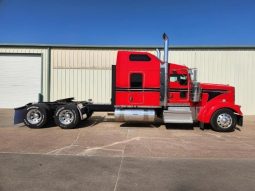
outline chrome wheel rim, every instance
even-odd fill
[[[74,120],[74,115],[72,111],[68,110],[62,110],[59,114],[59,120],[62,124],[67,125],[71,124]]]
[[[42,113],[37,109],[32,109],[28,111],[27,115],[27,119],[29,123],[34,125],[40,123],[42,120]]]
[[[222,128],[229,128],[232,124],[232,118],[229,114],[225,113],[220,114],[217,118],[217,122],[218,126],[220,126]]]

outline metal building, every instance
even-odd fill
[[[130,50],[147,51],[156,54],[155,47],[120,47],[106,46],[102,47],[90,46],[62,46],[40,45],[0,45],[0,108],[10,108],[20,106],[28,102],[41,100],[48,101],[69,97],[74,97],[78,100],[86,100],[91,98],[96,103],[110,103],[111,93],[111,65],[115,64],[116,60],[117,51],[121,49]],[[255,115],[255,89],[253,75],[255,75],[255,47],[171,47],[169,53],[170,62],[176,63],[198,68],[198,78],[201,82],[222,83],[232,85],[236,87],[236,102],[242,106],[242,110],[245,115]]]

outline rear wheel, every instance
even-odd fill
[[[232,110],[224,108],[225,109],[220,109],[215,112],[212,117],[210,122],[213,130],[221,132],[227,132],[234,131],[234,130],[236,126],[236,121],[237,123],[236,117]]]
[[[25,125],[31,128],[41,128],[48,122],[49,114],[49,110],[46,104],[40,103],[39,103],[27,107],[25,114],[24,121]]]
[[[66,104],[68,105],[64,105],[60,106],[57,108],[54,116],[54,120],[57,125],[64,129],[71,129],[75,128],[80,121],[80,119],[79,112],[75,104]]]

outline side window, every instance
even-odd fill
[[[142,88],[143,84],[143,75],[140,73],[132,73],[130,76],[130,88]]]
[[[187,85],[187,75],[178,74],[174,74],[170,76],[170,82],[176,82],[183,86],[186,85]]]
[[[131,61],[151,61],[151,59],[148,55],[144,54],[130,54],[129,59]]]
[[[170,78],[170,82],[178,82],[178,78],[177,75],[171,75]]]

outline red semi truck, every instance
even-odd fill
[[[94,104],[90,101],[73,101],[74,99],[70,98],[49,102],[30,103],[20,108],[15,108],[15,123],[24,122],[28,127],[35,128],[40,128],[46,125],[49,120],[53,119],[57,125],[64,129],[75,128],[80,121],[87,119],[95,112],[114,112],[116,121],[129,121],[152,122],[159,117],[165,124],[172,123],[191,123],[198,122],[203,130],[204,124],[210,124],[213,130],[222,132],[233,131],[237,125],[243,126],[243,115],[240,109],[240,106],[235,104],[235,88],[229,85],[200,83],[197,80],[197,70],[189,68],[185,66],[171,63],[168,63],[168,38],[166,34],[163,35],[164,45],[164,61],[160,60],[159,50],[157,56],[146,52],[118,51],[116,66],[112,65],[112,93],[111,104]]]

